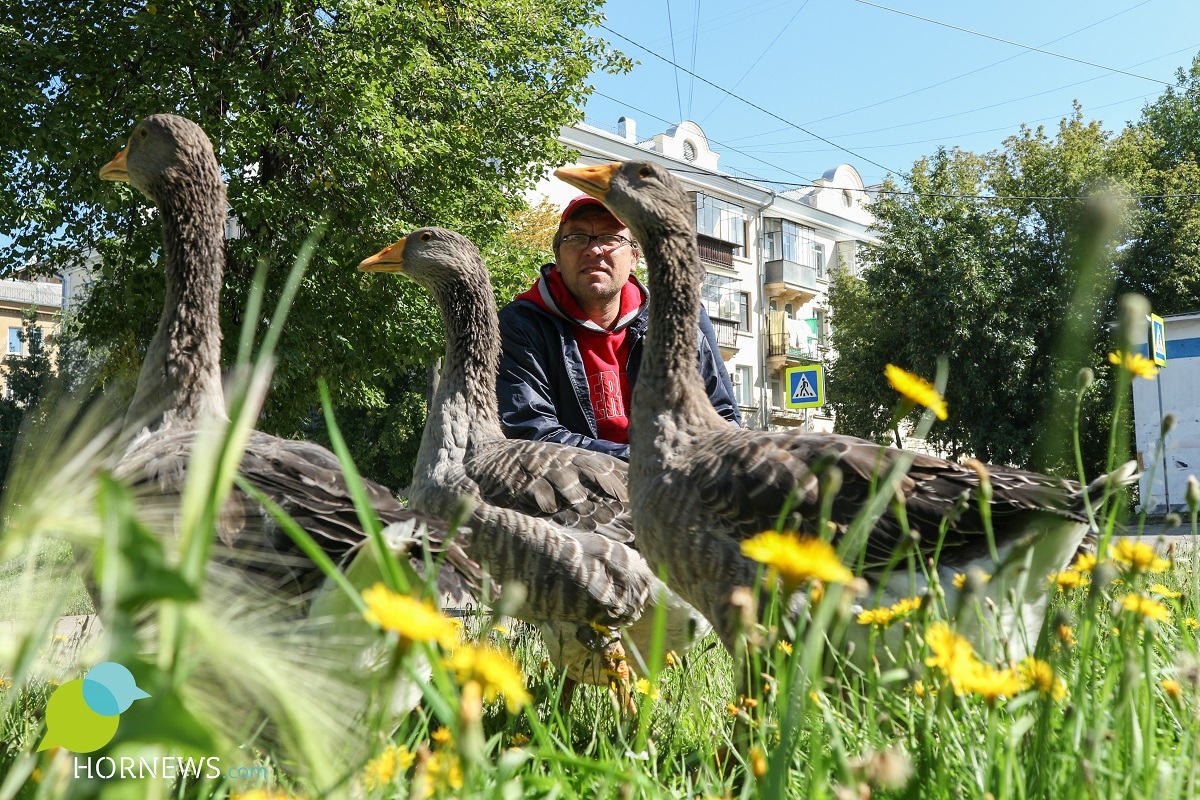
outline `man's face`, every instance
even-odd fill
[[[627,244],[613,249],[605,249],[594,239],[583,249],[573,248],[564,243],[560,245],[557,254],[557,264],[565,285],[583,309],[589,310],[607,303],[619,295],[633,271],[637,258],[635,249]],[[587,208],[573,215],[561,228],[561,235],[565,237],[571,234],[616,234],[632,240],[631,232],[606,210]]]

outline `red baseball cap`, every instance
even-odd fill
[[[561,228],[566,221],[581,209],[590,206],[596,206],[607,209],[601,201],[591,195],[585,194],[580,194],[569,202],[561,214],[559,226]]]

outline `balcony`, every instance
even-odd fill
[[[696,237],[700,261],[730,268],[733,268],[733,258],[735,251],[739,249],[739,245],[704,235],[699,233]]]
[[[793,303],[802,304],[816,297],[819,292],[817,283],[818,271],[814,265],[801,264],[790,260],[780,259],[766,262],[764,269],[765,273],[764,288],[769,297],[778,299],[781,304]]]
[[[794,320],[781,311],[771,311],[767,313],[766,330],[767,368],[772,372],[785,367],[819,362],[818,345],[812,330],[805,320]]]
[[[0,303],[13,303],[23,307],[32,305],[43,306],[50,306],[61,308],[63,303],[63,292],[61,284],[38,281],[27,281],[6,279],[0,281]]]
[[[738,327],[738,323],[734,321],[716,318],[710,318],[715,331],[718,345],[723,349],[735,350],[739,348],[737,333]]]

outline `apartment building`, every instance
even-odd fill
[[[813,431],[832,431],[833,420],[828,405],[793,410],[789,399],[815,396],[816,388],[805,382],[830,360],[829,337],[832,323],[826,299],[831,269],[859,270],[859,247],[875,239],[870,230],[873,219],[865,207],[870,195],[856,169],[846,163],[830,169],[810,186],[781,192],[743,176],[719,170],[719,153],[713,151],[701,127],[687,120],[647,139],[638,139],[635,121],[625,116],[611,130],[592,122],[562,129],[559,140],[580,154],[575,165],[592,165],[616,160],[645,159],[666,167],[683,183],[696,211],[699,255],[706,271],[701,297],[713,324],[748,427],[763,429],[800,427]],[[544,198],[560,209],[579,192],[549,175],[534,188],[529,199],[535,203]]]

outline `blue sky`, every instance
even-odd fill
[[[1200,0],[967,0],[750,0],[719,3],[714,0],[609,0],[604,7],[607,28],[595,32],[640,63],[627,76],[592,75],[595,91],[584,110],[589,123],[612,127],[622,115],[635,118],[639,138],[648,138],[683,118],[698,122],[721,157],[720,166],[770,180],[804,183],[842,162],[854,165],[868,184],[879,182],[887,171],[906,172],[915,160],[945,145],[984,153],[998,147],[1024,123],[1053,130],[1078,100],[1085,119],[1098,119],[1111,132],[1140,117],[1143,106],[1157,98],[1200,50]],[[622,36],[696,73],[702,80],[674,68]],[[740,96],[760,109],[707,85],[704,80]]]

